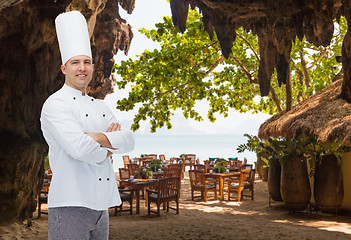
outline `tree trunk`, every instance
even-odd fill
[[[348,27],[349,27],[346,34],[345,35],[342,46],[342,62],[344,73],[344,77],[341,95],[343,99],[350,103],[351,103],[351,32],[350,34],[351,22],[350,24],[351,17],[349,17],[348,19],[347,17]]]
[[[286,82],[286,111],[288,111],[292,109],[292,95],[291,78],[291,72],[289,67],[288,72],[288,76]]]
[[[127,52],[129,47],[132,36],[131,28],[119,15],[119,7],[121,6],[130,13],[134,7],[134,1],[121,1],[119,6],[118,1],[93,0],[83,1],[47,1],[43,0],[33,1],[19,1],[14,0],[0,3],[0,80],[1,84],[0,95],[0,188],[0,224],[23,220],[29,217],[36,208],[35,200],[43,171],[43,161],[47,153],[47,146],[42,136],[39,119],[42,106],[46,98],[55,91],[62,87],[64,80],[63,76],[60,72],[61,59],[56,36],[54,21],[57,15],[68,10],[78,9],[86,17],[91,36],[91,43],[95,67],[95,73],[88,91],[89,94],[99,98],[103,98],[113,91],[113,83],[110,79],[111,71],[114,63],[113,57],[119,49]]]

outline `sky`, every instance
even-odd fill
[[[247,113],[243,114],[233,109],[229,111],[229,115],[226,119],[221,115],[216,115],[217,119],[213,124],[207,118],[208,104],[205,100],[196,105],[196,109],[202,116],[204,121],[200,122],[190,119],[185,119],[180,111],[176,111],[171,121],[173,127],[171,130],[165,129],[157,129],[156,134],[233,134],[237,134],[241,135],[247,133],[256,135],[259,127],[264,121],[270,117],[268,114],[257,114]],[[130,58],[134,59],[146,49],[150,51],[156,48],[160,48],[159,45],[138,32],[139,28],[154,29],[156,23],[163,22],[163,16],[171,16],[170,4],[166,0],[136,0],[135,8],[131,15],[128,14],[120,7],[120,16],[124,19],[131,25],[134,36],[131,43],[130,49],[127,56],[120,50],[115,57],[115,63],[119,64],[122,60],[126,60]],[[116,104],[117,100],[122,99],[128,96],[129,89],[118,90],[115,86],[115,92],[105,97],[106,104],[110,107],[124,127],[128,127],[132,124],[134,115],[138,112],[134,110],[127,112],[122,112],[116,109]],[[135,134],[150,134],[150,125],[147,120],[146,122],[140,122],[141,127]],[[120,77],[115,75],[118,80]]]

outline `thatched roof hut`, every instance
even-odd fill
[[[327,87],[318,93],[310,97],[294,107],[293,109],[287,112],[283,111],[269,119],[260,126],[258,136],[262,139],[266,139],[269,137],[284,137],[293,138],[302,135],[315,135],[319,141],[326,142],[339,140],[343,140],[345,142],[351,142],[351,104],[342,99],[340,95],[342,86],[342,80],[338,80]]]

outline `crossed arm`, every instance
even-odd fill
[[[108,138],[103,133],[97,132],[90,132],[85,134],[91,137],[103,147],[112,149],[116,150],[117,149],[113,148]],[[111,123],[111,124],[108,129],[107,132],[111,132],[120,131],[121,129],[121,125],[118,123]],[[112,154],[112,152],[108,151],[107,157],[111,156]]]

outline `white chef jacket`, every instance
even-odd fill
[[[106,133],[107,130],[111,123],[116,121],[115,117],[105,104],[101,100],[95,99],[87,95],[83,96],[81,91],[72,88],[65,84],[60,90],[50,96],[44,103],[41,114],[41,126],[43,134],[49,146],[49,159],[50,165],[53,175],[50,186],[48,200],[48,208],[56,207],[73,206],[85,207],[96,210],[105,210],[113,206],[120,205],[121,203],[114,172],[110,159],[106,158],[107,154],[107,150],[103,148],[92,138],[84,134],[90,132],[100,132],[106,134],[113,148],[118,148],[117,152],[121,153],[129,151],[134,148],[134,138],[130,131],[119,131]]]

